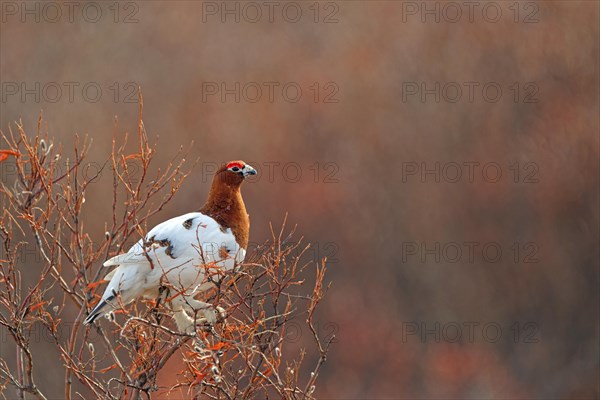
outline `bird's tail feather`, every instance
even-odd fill
[[[108,310],[109,306],[110,306],[108,302],[112,299],[112,295],[111,298],[106,299],[102,299],[94,308],[86,318],[83,323],[85,325],[91,324],[92,323],[99,317],[105,314]]]

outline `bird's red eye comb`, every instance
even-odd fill
[[[243,169],[243,165],[237,162],[232,162],[228,164],[227,164],[226,168],[229,169],[234,167],[238,167],[239,169]]]

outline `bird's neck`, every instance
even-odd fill
[[[247,250],[249,237],[249,219],[241,193],[239,186],[234,187],[226,185],[216,179],[211,186],[208,198],[205,204],[199,211],[209,216],[216,220],[223,228],[230,228],[236,238],[237,243],[243,248]]]

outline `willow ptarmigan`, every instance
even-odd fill
[[[199,211],[186,214],[168,220],[156,226],[126,253],[116,256],[105,262],[104,266],[118,266],[103,279],[110,281],[100,301],[85,320],[83,324],[90,324],[97,318],[108,313],[122,304],[127,304],[140,297],[157,298],[161,287],[170,287],[169,304],[174,313],[174,318],[180,331],[190,333],[195,330],[196,315],[201,315],[207,323],[215,323],[218,314],[210,304],[194,299],[194,295],[209,288],[213,285],[205,279],[206,266],[230,270],[244,259],[249,238],[249,218],[239,188],[247,176],[256,174],[256,170],[242,161],[234,161],[224,165],[216,172],[206,203]]]

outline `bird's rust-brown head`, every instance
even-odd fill
[[[222,165],[216,172],[206,203],[199,211],[213,218],[225,229],[230,227],[238,243],[242,248],[247,249],[249,237],[249,218],[241,194],[240,187],[243,182],[248,176],[257,174],[255,169],[241,160],[237,160]]]
[[[245,178],[251,175],[256,175],[257,173],[255,169],[241,160],[237,160],[222,165],[216,173],[214,178],[213,185],[218,182],[219,183],[234,188],[239,188]]]

